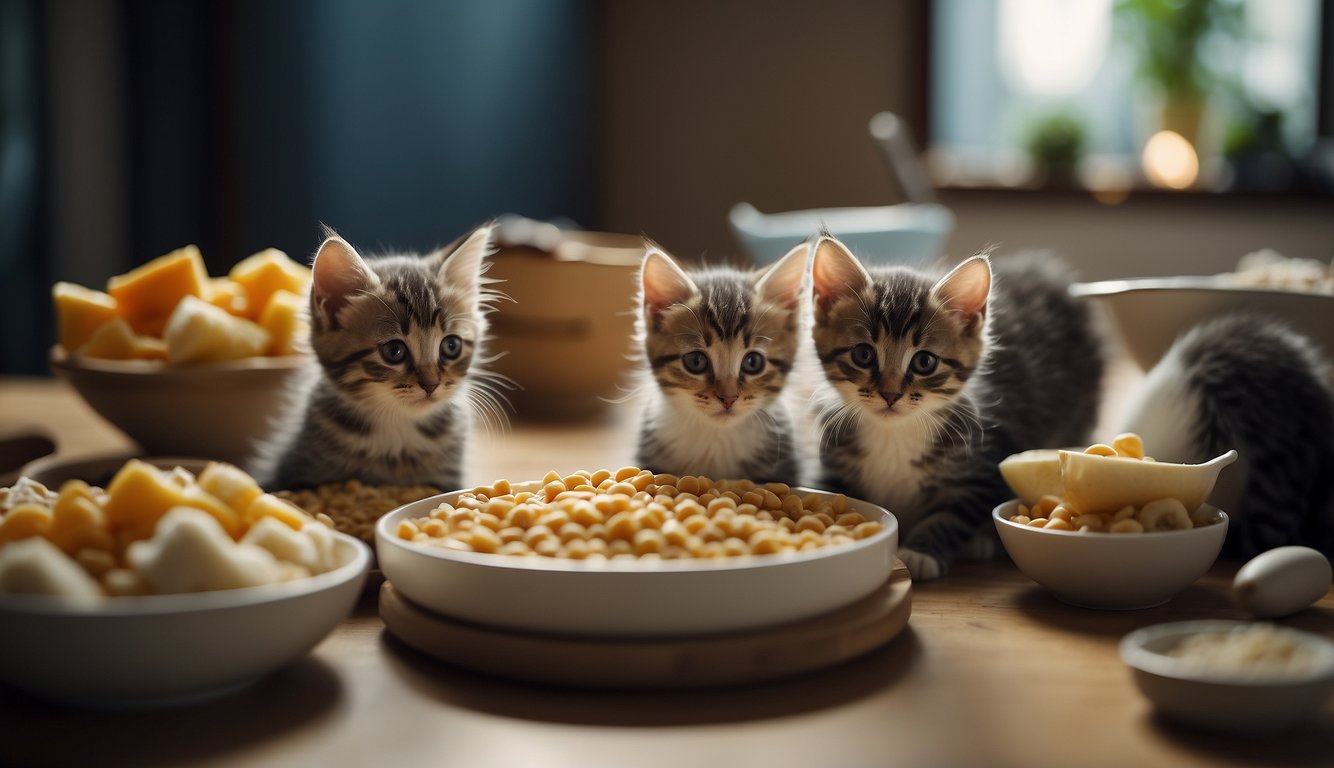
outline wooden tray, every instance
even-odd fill
[[[873,593],[846,607],[816,617],[776,627],[733,634],[663,639],[576,637],[524,633],[468,623],[430,612],[400,596],[389,581],[380,588],[379,611],[387,629],[399,639],[429,656],[482,673],[531,682],[609,689],[659,689],[709,687],[778,679],[832,666],[872,651],[895,637],[906,624],[911,612],[911,579],[904,564],[897,561],[888,581]]]

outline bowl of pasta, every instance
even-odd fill
[[[1081,450],[1031,450],[1009,456],[999,464],[1002,476],[1017,498],[995,507],[992,516],[1003,545],[1019,569],[1069,605],[1105,609],[1138,609],[1162,604],[1204,574],[1213,565],[1227,536],[1228,514],[1207,503],[1222,470],[1237,460],[1237,451],[1231,450],[1206,463],[1188,464],[1159,461],[1147,455],[1140,435],[1124,432],[1108,444],[1096,443]]]
[[[1189,514],[1171,505],[1146,505],[1135,513],[1141,519],[1140,530],[1122,533],[1103,530],[1034,527],[1031,518],[1020,514],[1021,500],[1014,499],[996,507],[992,515],[1004,548],[1021,571],[1065,603],[1079,607],[1119,610],[1147,608],[1165,603],[1204,574],[1213,565],[1222,547],[1228,527],[1227,513],[1205,503]]]

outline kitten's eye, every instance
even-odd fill
[[[463,345],[461,338],[457,335],[452,334],[445,337],[442,341],[440,347],[440,353],[443,359],[452,360],[458,358],[462,351]]]
[[[401,340],[397,339],[393,339],[382,343],[379,347],[379,352],[383,360],[391,365],[395,365],[404,361],[408,354],[408,349],[406,344]]]
[[[910,361],[909,369],[913,373],[919,375],[929,375],[935,371],[939,362],[939,358],[933,353],[924,350],[916,352]]]
[[[682,356],[682,363],[686,370],[693,374],[698,374],[703,373],[709,369],[709,359],[705,353],[698,351],[693,351]]]
[[[867,368],[871,367],[876,361],[876,352],[873,346],[867,343],[860,343],[853,347],[851,351],[851,358],[854,363],[860,367]]]
[[[751,351],[744,356],[741,365],[741,372],[748,375],[756,375],[765,369],[766,359],[762,353],[755,351]]]

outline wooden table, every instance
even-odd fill
[[[1276,738],[1247,738],[1202,734],[1154,717],[1116,653],[1120,637],[1138,627],[1178,619],[1235,617],[1226,590],[1236,565],[1221,565],[1165,606],[1142,611],[1104,612],[1070,608],[1055,600],[1004,561],[958,563],[944,580],[916,586],[909,628],[884,648],[840,667],[775,683],[697,692],[603,692],[536,686],[485,677],[423,657],[387,634],[368,599],[305,659],[232,696],[177,711],[90,713],[48,705],[11,690],[0,690],[0,765],[489,766],[1008,766],[1099,766],[1334,765],[1334,702],[1312,720]],[[475,452],[479,476],[516,478],[622,461],[634,439],[625,420],[612,419],[576,427],[515,424],[508,434],[482,438]],[[25,423],[44,425],[69,456],[129,447],[127,441],[94,416],[65,386],[46,380],[0,379],[0,428]],[[1313,608],[1281,623],[1334,636],[1334,593]]]

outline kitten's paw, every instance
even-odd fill
[[[943,568],[935,557],[906,548],[900,548],[897,555],[907,567],[911,576],[914,581],[927,581],[936,579],[943,575]]]

